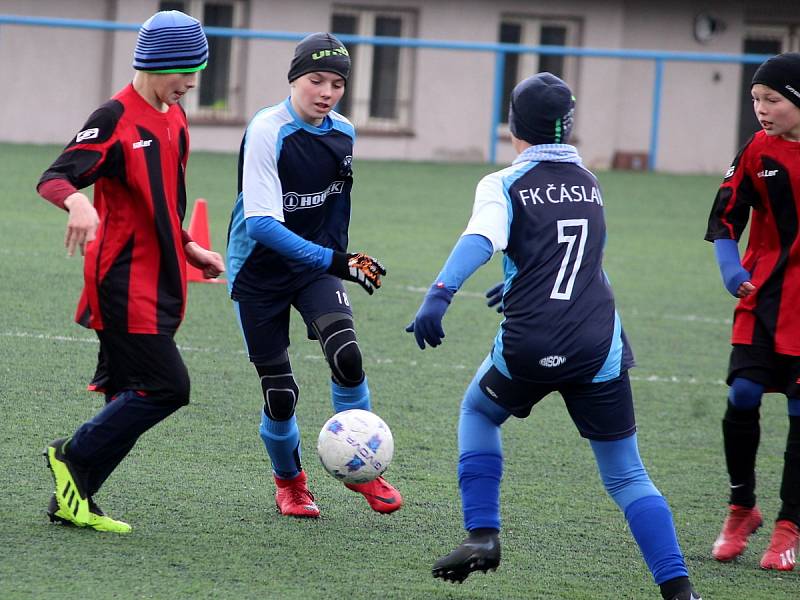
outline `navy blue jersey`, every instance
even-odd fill
[[[240,147],[238,196],[233,211],[228,234],[227,265],[231,295],[234,300],[253,300],[272,294],[296,290],[321,273],[306,265],[286,258],[249,237],[245,225],[246,218],[266,216],[272,217],[306,240],[339,251],[347,249],[352,181],[352,151],[354,139],[354,128],[348,120],[334,112],[330,113],[318,128],[305,122],[295,113],[288,98],[284,103],[259,111],[249,124]]]
[[[505,376],[537,382],[598,382],[613,379],[633,365],[633,357],[615,309],[613,292],[602,268],[602,258],[606,237],[603,201],[599,184],[593,174],[583,167],[574,147],[566,145],[536,146],[525,153],[510,167],[485,177],[478,185],[473,215],[464,234],[480,234],[490,240],[495,251],[504,251],[505,288],[503,297],[504,319],[497,334],[492,354],[492,362]]]

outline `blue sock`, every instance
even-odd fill
[[[362,382],[354,387],[344,387],[331,380],[331,400],[334,412],[336,413],[351,409],[358,409],[371,411],[371,407],[370,394],[366,375]]]
[[[262,418],[259,432],[271,460],[273,471],[281,479],[291,479],[298,475],[301,469],[300,462],[300,434],[295,415],[284,421],[277,421],[270,419],[262,410]]]
[[[625,516],[633,536],[638,544],[647,565],[657,585],[678,577],[688,577],[688,572],[678,543],[671,512],[664,497],[659,495],[640,498],[629,505],[625,511]]]
[[[482,528],[500,529],[500,486],[503,468],[501,425],[511,414],[488,397],[480,390],[479,381],[491,365],[488,356],[476,373],[466,391],[461,404],[458,431],[459,459],[458,476],[462,502],[465,529],[470,530]]]
[[[461,495],[464,521],[464,526],[467,531],[480,528],[487,528],[500,530],[500,485],[502,477],[503,463],[502,456],[494,454],[482,454],[469,452],[459,455],[458,478]]]

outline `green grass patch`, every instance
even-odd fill
[[[191,284],[186,320],[177,337],[193,381],[192,403],[143,437],[96,498],[106,510],[134,525],[130,537],[50,526],[43,514],[52,485],[39,452],[49,440],[70,433],[101,406],[101,398],[83,390],[95,366],[95,335],[71,322],[81,283],[81,258],[66,259],[62,238],[67,216],[38,197],[34,188],[40,174],[60,151],[52,146],[0,145],[0,274],[0,421],[0,516],[4,551],[0,567],[0,598],[273,598],[528,599],[611,600],[659,597],[621,515],[602,488],[588,443],[578,436],[558,396],[548,397],[526,421],[513,420],[504,427],[506,469],[503,487],[503,562],[497,574],[472,576],[460,587],[431,579],[430,566],[463,536],[456,478],[456,424],[461,395],[490,346],[500,318],[483,304],[482,292],[502,277],[498,258],[477,272],[456,298],[444,322],[447,339],[442,347],[420,352],[404,329],[469,217],[475,185],[490,166],[356,161],[351,247],[377,256],[390,271],[380,292],[370,298],[356,286],[348,287],[375,407],[394,431],[397,455],[386,476],[402,490],[408,504],[391,517],[373,514],[363,500],[323,473],[315,454],[316,433],[330,414],[327,370],[317,343],[306,340],[301,320],[294,315],[290,353],[301,394],[298,410],[306,468],[323,517],[318,521],[289,520],[275,513],[270,470],[258,431],[262,392],[247,359],[224,285]],[[727,490],[720,429],[727,388],[724,384],[733,301],[722,288],[710,245],[702,240],[718,178],[600,172],[607,212],[608,240],[605,265],[639,366],[632,372],[642,455],[653,479],[670,502],[692,576],[705,599],[795,599],[799,594],[798,575],[761,572],[757,563],[769,540],[769,526],[760,531],[737,564],[718,564],[709,555],[724,514]],[[222,252],[236,184],[235,155],[194,153],[189,164],[189,196],[208,199],[213,247]],[[787,422],[783,398],[768,396],[762,411],[763,434],[759,463],[760,502],[769,522],[776,513]]]

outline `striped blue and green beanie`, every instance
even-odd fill
[[[148,19],[140,28],[134,53],[133,68],[137,70],[158,73],[189,73],[205,69],[208,60],[209,52],[207,39],[200,22],[194,18],[179,11],[173,10],[158,12]]]

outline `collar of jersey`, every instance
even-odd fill
[[[541,144],[526,148],[523,152],[519,154],[512,164],[517,164],[523,162],[560,162],[581,164],[582,162],[577,150],[574,146],[567,144]]]
[[[328,133],[333,127],[332,120],[329,115],[326,115],[323,120],[320,127],[314,126],[304,121],[295,111],[292,106],[290,97],[285,100],[284,104],[297,126],[311,133],[319,135]]]

